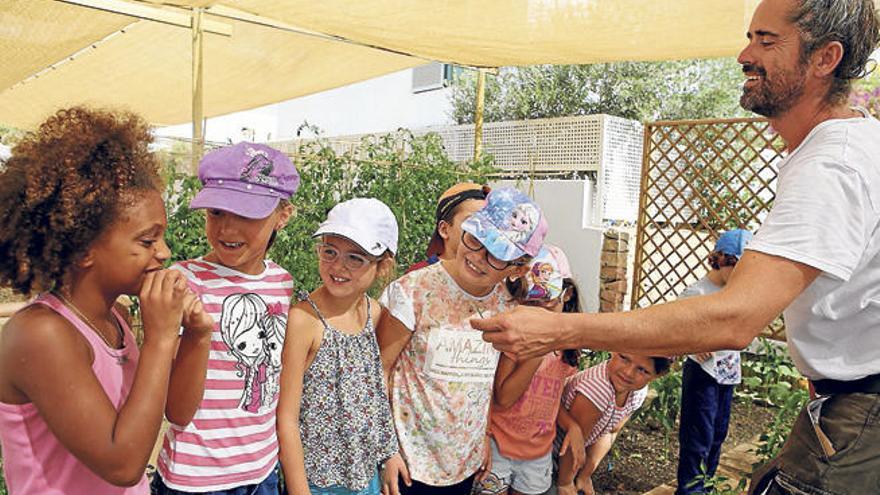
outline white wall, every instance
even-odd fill
[[[586,180],[535,180],[534,184],[534,199],[541,208],[550,226],[546,241],[559,247],[566,253],[575,279],[579,286],[583,311],[596,312],[599,306],[599,273],[603,234],[603,228],[592,225],[590,219],[592,215],[591,182]],[[516,187],[524,192],[529,193],[529,182],[499,181],[491,187]]]
[[[229,140],[236,142],[251,137],[242,135],[241,129],[245,127],[253,130],[253,140],[259,142],[293,138],[299,126],[305,121],[320,128],[326,137],[356,134],[392,131],[402,127],[411,128],[452,124],[450,116],[452,109],[449,99],[450,88],[446,88],[414,94],[412,90],[412,70],[408,69],[351,85],[255,109],[208,119],[205,134],[207,140],[222,142]],[[158,129],[156,134],[164,136],[191,137],[191,123]],[[311,133],[302,137],[312,137]]]

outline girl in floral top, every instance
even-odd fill
[[[317,494],[380,494],[379,464],[402,465],[390,413],[380,355],[373,324],[380,319],[381,307],[365,293],[379,277],[387,276],[393,268],[393,257],[397,250],[398,228],[393,213],[384,203],[372,198],[355,198],[335,206],[316,232],[320,274],[323,285],[310,294],[301,294],[302,301],[290,310],[287,335],[282,357],[281,396],[278,412],[278,433],[281,443],[280,457],[288,493],[300,495]]]
[[[468,323],[471,318],[498,313],[514,305],[502,281],[507,277],[524,275],[527,261],[539,253],[547,227],[539,208],[522,193],[514,189],[499,189],[488,194],[486,206],[462,223],[462,238],[454,258],[409,273],[389,285],[381,299],[391,316],[382,320],[377,330],[384,365],[389,374],[393,417],[405,466],[386,466],[384,490],[389,494],[430,492],[469,493],[475,478],[485,476],[490,458],[486,440],[487,420],[493,382],[499,355]]]

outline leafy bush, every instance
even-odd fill
[[[793,364],[785,347],[777,345],[762,337],[759,341],[759,353],[752,355],[744,355],[743,364],[743,382],[741,387],[737,390],[737,394],[748,399],[778,407],[776,414],[771,424],[759,437],[758,446],[755,452],[758,458],[755,467],[768,461],[776,455],[789,435],[795,419],[808,400],[808,393],[800,384],[803,378]]]
[[[734,480],[723,474],[717,474],[713,476],[709,476],[705,474],[706,464],[701,462],[700,468],[701,474],[697,475],[695,479],[686,486],[691,488],[698,483],[702,482],[704,492],[713,495],[739,495],[745,493],[748,485],[748,479],[744,477],[737,480],[734,486]]]
[[[759,436],[758,446],[755,452],[758,459],[752,467],[758,467],[776,456],[788,437],[795,420],[809,399],[808,392],[802,389],[794,389],[781,403],[772,423],[768,426],[767,430]]]
[[[772,405],[781,405],[792,394],[802,377],[795,367],[785,347],[773,343],[762,336],[758,342],[759,348],[758,353],[745,355],[742,364],[743,379],[742,386],[737,389],[737,394],[742,397]]]
[[[386,203],[393,211],[398,221],[400,234],[397,264],[401,270],[424,258],[424,251],[434,227],[434,213],[438,196],[453,184],[461,181],[486,182],[488,174],[494,171],[491,157],[485,156],[478,162],[459,165],[448,159],[438,134],[415,137],[409,131],[401,130],[395,133],[375,138],[365,138],[356,149],[338,155],[327,141],[321,139],[301,145],[294,155],[294,161],[301,176],[301,186],[293,198],[296,214],[279,234],[268,256],[293,274],[300,288],[311,290],[320,284],[317,268],[317,259],[311,236],[330,208],[342,201],[359,196],[374,197]],[[204,216],[202,212],[189,210],[188,203],[200,187],[197,177],[172,172],[174,166],[170,164],[166,204],[169,224],[166,237],[175,261],[205,255],[209,249],[204,233]]]

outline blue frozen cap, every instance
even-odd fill
[[[714,251],[734,256],[738,259],[742,256],[744,248],[754,235],[750,231],[742,229],[734,229],[722,233],[716,242]]]

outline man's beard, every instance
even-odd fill
[[[743,64],[743,72],[757,74],[759,78],[756,85],[752,87],[743,87],[743,93],[740,99],[740,106],[745,109],[769,118],[775,117],[789,110],[804,93],[805,79],[805,68],[804,64],[798,64],[794,71],[779,71],[775,76],[768,78],[765,68],[750,64]]]

